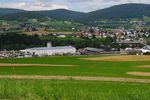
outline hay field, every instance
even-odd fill
[[[60,33],[68,35],[66,34],[72,34],[72,32],[51,32],[43,30],[39,30],[41,31],[37,31],[27,32],[23,32],[24,34],[31,35],[39,34],[40,35],[46,35],[52,33],[50,34]]]
[[[128,61],[150,61],[150,56],[146,55],[126,55],[124,56],[113,56],[99,57],[86,58],[82,58],[85,60],[98,61],[110,61],[115,62]]]

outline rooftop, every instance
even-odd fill
[[[59,46],[55,47],[41,47],[29,48],[25,50],[50,50],[63,49],[73,49],[75,47],[69,46]]]

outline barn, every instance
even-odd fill
[[[71,46],[60,46],[52,47],[50,42],[49,44],[48,42],[47,47],[41,47],[33,48],[25,49],[24,51],[29,53],[33,55],[42,56],[59,55],[68,54],[75,54],[76,52],[76,48]]]

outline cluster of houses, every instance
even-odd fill
[[[130,21],[130,24],[133,26],[145,26],[147,24],[143,21]]]
[[[35,36],[35,35],[38,36],[52,36],[60,38],[65,38],[66,37],[66,33],[64,32],[55,32],[41,31],[36,31],[29,33],[30,35]]]
[[[148,37],[150,36],[150,30],[131,30],[119,29],[115,29],[105,30],[105,31],[101,29],[100,29],[97,27],[90,27],[88,28],[82,29],[81,32],[74,32],[72,35],[75,37],[81,37],[94,38],[92,37],[97,38],[110,37],[114,37],[119,41],[125,40],[128,41],[138,40],[137,39],[143,40],[143,38]]]

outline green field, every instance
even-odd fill
[[[0,79],[0,98],[2,99],[25,100],[148,100],[150,97],[150,87],[149,83],[129,82],[123,82],[101,81],[91,81],[86,80],[84,81],[71,79],[67,80],[44,80],[38,79],[40,80],[30,79],[32,80],[27,79],[23,79],[19,80],[15,79]],[[150,76],[138,76],[128,75],[125,73],[130,72],[150,72],[150,68],[137,68],[136,66],[146,65],[150,65],[150,61],[136,61],[124,62],[96,61],[81,60],[81,58],[93,57],[95,56],[81,56],[67,57],[63,56],[59,57],[53,56],[54,57],[37,58],[33,58],[11,59],[0,59],[0,63],[4,63],[25,64],[49,64],[70,65],[74,65],[74,67],[57,66],[49,66],[51,67],[43,66],[27,66],[29,67],[22,66],[12,67],[8,66],[8,67],[1,66],[0,69],[0,75],[41,75],[48,76],[52,75],[59,76],[71,76],[104,77],[126,78],[139,79],[145,79],[149,80]]]
[[[111,62],[89,61],[79,59],[89,57],[91,56],[80,56],[78,57],[55,57],[39,58],[35,58],[17,59],[0,59],[0,63],[20,63],[24,64],[28,63],[37,64],[52,64],[71,65],[77,65],[77,67],[38,67],[13,67],[0,67],[0,74],[4,74],[11,75],[9,74],[34,75],[58,75],[77,76],[105,76],[122,77],[137,77],[135,76],[126,75],[126,72],[139,71],[146,72],[150,71],[150,69],[145,69],[137,68],[134,66],[143,65],[150,65],[150,63],[149,61],[145,62]],[[146,78],[150,78],[150,77],[143,77]],[[143,78],[142,76],[141,78]]]
[[[129,83],[111,82],[105,82],[85,81],[76,81],[72,80],[68,81],[45,80],[0,80],[0,98],[6,99],[21,100],[149,100],[150,96],[150,85],[148,84]]]

